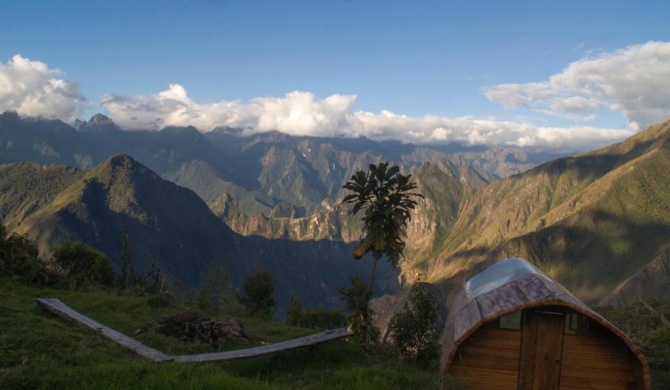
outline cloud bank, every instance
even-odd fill
[[[174,84],[156,94],[135,96],[103,95],[99,104],[106,109],[114,122],[124,129],[143,129],[158,130],[166,126],[194,126],[205,132],[220,126],[243,128],[246,135],[275,130],[293,135],[365,137],[377,140],[397,140],[419,144],[456,142],[468,145],[517,145],[538,150],[585,151],[622,140],[640,129],[670,116],[670,42],[650,42],[586,58],[570,64],[561,72],[550,76],[547,80],[521,84],[503,84],[486,87],[481,90],[489,100],[511,109],[529,109],[536,113],[538,123],[551,123],[558,118],[571,126],[544,126],[524,121],[503,121],[494,117],[449,117],[429,116],[411,117],[384,110],[377,113],[355,110],[357,96],[337,94],[322,98],[305,91],[294,91],[279,97],[258,97],[246,102],[238,100],[203,103],[194,101],[183,86]],[[63,80],[60,70],[49,68],[46,64],[16,55],[5,65],[0,62],[0,111],[14,110],[23,115],[56,118],[69,122],[80,117],[87,99],[79,93],[78,83]],[[603,128],[593,124],[602,113],[620,113],[629,120],[626,129]]]
[[[366,137],[377,140],[398,140],[420,144],[457,142],[468,145],[514,145],[543,150],[577,151],[601,146],[620,140],[633,134],[630,130],[605,129],[586,126],[577,126],[568,128],[554,127],[542,127],[516,122],[505,122],[490,118],[478,118],[467,116],[453,118],[433,116],[411,117],[387,111],[376,113],[352,110],[356,102],[356,95],[333,95],[321,100],[309,92],[295,91],[286,94],[282,97],[269,97],[255,98],[245,105],[239,101],[222,101],[217,103],[201,104],[192,100],[183,86],[172,83],[168,89],[151,96],[103,96],[102,104],[109,112],[115,123],[125,129],[149,129],[158,130],[166,126],[185,126],[192,125],[204,131],[208,131],[218,126],[243,128],[246,135],[275,130],[292,135]]]
[[[17,54],[10,59],[6,65],[0,62],[0,112],[9,111],[15,111],[21,115],[28,116],[39,116],[50,119],[60,119],[70,123],[80,117],[86,105],[86,99],[79,91],[79,84],[59,78],[62,74],[61,70],[49,68],[47,64],[39,61],[32,61]]]
[[[561,115],[573,119],[589,121],[594,119],[596,110],[611,110],[623,113],[628,120],[630,128],[637,130],[670,117],[670,42],[649,42],[645,44],[630,46],[614,52],[602,54],[596,57],[588,58],[572,63],[560,73],[552,75],[545,81],[521,84],[502,84],[484,88],[483,92],[488,99],[510,108],[532,108],[551,115]]]

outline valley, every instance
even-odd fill
[[[101,114],[71,127],[62,122],[27,118],[8,112],[0,116],[0,218],[9,229],[37,240],[43,254],[62,240],[76,239],[96,247],[116,261],[123,232],[128,231],[138,269],[147,270],[153,261],[180,283],[197,284],[205,263],[218,258],[227,265],[235,282],[255,266],[263,266],[275,276],[284,305],[291,293],[299,293],[315,305],[338,306],[338,288],[348,283],[352,276],[366,277],[366,260],[354,261],[349,250],[359,239],[361,226],[340,202],[345,193],[340,186],[356,171],[383,160],[390,160],[412,175],[424,197],[408,228],[406,258],[398,269],[379,269],[377,292],[391,294],[420,279],[437,285],[448,299],[453,287],[491,263],[514,255],[530,260],[589,304],[619,305],[641,299],[666,299],[668,275],[650,270],[663,269],[670,244],[670,191],[668,187],[670,122],[661,122],[623,142],[593,152],[567,157],[531,153],[513,147],[469,148],[457,145],[432,147],[365,139],[298,137],[272,132],[244,137],[242,129],[219,128],[203,133],[192,127],[169,127],[157,132],[122,130]]]

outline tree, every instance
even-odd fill
[[[377,328],[373,327],[372,316],[374,313],[369,307],[369,303],[371,296],[371,292],[368,285],[361,278],[353,277],[351,287],[344,287],[339,290],[347,304],[347,308],[350,313],[349,320],[349,329],[354,332],[360,344],[364,347],[372,340],[376,340],[379,334]]]
[[[270,273],[263,269],[256,267],[244,278],[242,289],[243,296],[241,297],[241,301],[254,315],[271,317],[274,311],[276,302],[273,298],[274,290],[274,282]]]
[[[202,275],[200,283],[196,290],[196,301],[201,309],[213,309],[222,310],[230,305],[235,298],[233,288],[230,280],[230,276],[227,268],[223,262],[217,259],[212,259],[207,265]]]
[[[439,335],[435,329],[435,322],[439,314],[437,302],[434,297],[423,284],[415,284],[410,291],[408,299],[402,309],[394,315],[389,323],[389,330],[393,343],[398,350],[402,358],[415,360],[426,363],[437,354],[437,340]]]
[[[80,288],[92,283],[111,287],[114,283],[114,271],[108,257],[95,249],[77,241],[71,241],[58,246],[53,253],[53,264],[67,274],[67,280],[72,288]]]
[[[411,212],[417,205],[416,197],[423,198],[421,194],[413,191],[417,188],[416,183],[410,182],[411,175],[402,175],[398,166],[389,166],[389,162],[385,162],[378,165],[370,164],[368,172],[357,171],[342,188],[354,192],[343,199],[343,203],[354,204],[351,213],[355,215],[361,211],[365,213],[361,219],[363,223],[363,237],[360,243],[353,250],[353,257],[358,260],[368,253],[372,253],[373,261],[370,279],[365,293],[359,291],[360,298],[364,299],[364,305],[358,307],[359,312],[353,314],[361,322],[359,328],[366,341],[370,333],[371,323],[368,319],[372,314],[369,308],[369,301],[373,294],[373,288],[377,263],[385,254],[391,266],[395,268],[402,258],[405,247],[404,239],[408,222],[411,220]],[[353,292],[360,290],[360,285],[353,285],[348,291],[350,296]],[[350,302],[350,297],[344,296]]]
[[[354,205],[350,213],[355,215],[360,211],[364,211],[363,222],[363,237],[360,244],[353,249],[353,257],[358,260],[368,253],[372,253],[373,259],[372,271],[368,287],[372,294],[377,263],[385,254],[392,267],[396,267],[403,256],[405,245],[404,239],[408,222],[411,220],[411,212],[417,204],[413,197],[424,197],[419,193],[411,192],[417,188],[416,184],[410,181],[411,175],[402,175],[398,166],[389,166],[389,162],[385,162],[378,165],[370,164],[368,172],[357,171],[342,188],[355,192],[343,198],[343,203],[349,203]]]
[[[8,234],[4,225],[0,224],[0,277],[5,276],[18,275],[30,282],[35,281],[38,277],[40,273],[44,271],[44,265],[37,255],[39,255],[37,245],[34,241],[17,234]]]
[[[129,240],[129,234],[127,230],[124,230],[122,238],[122,247],[119,258],[120,270],[117,283],[123,289],[133,286],[137,283],[138,276],[134,264],[134,259]]]

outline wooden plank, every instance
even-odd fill
[[[513,373],[517,373],[519,369],[519,363],[521,344],[521,332],[506,330],[486,328],[480,328],[475,332],[459,347],[454,360],[454,365],[479,369],[505,370]]]
[[[145,345],[88,317],[72,309],[56,298],[38,298],[37,302],[43,307],[62,318],[79,324],[95,331],[142,356],[156,362],[171,360],[172,357]]]
[[[561,376],[561,385],[566,381],[572,381],[576,383],[580,380],[588,380],[595,385],[597,383],[608,383],[612,381],[627,383],[636,381],[635,367],[636,359],[626,345],[613,335],[607,336],[585,334],[580,336],[566,335],[564,340],[563,359],[563,364]]]
[[[517,383],[518,371],[514,370],[501,370],[495,369],[458,366],[453,366],[449,373],[453,375],[462,384],[464,389],[488,390],[517,390]]]
[[[522,335],[522,347],[519,375],[519,390],[558,390],[561,369],[562,349],[563,340],[564,316],[559,313],[549,313],[538,311],[529,311],[525,313]]]
[[[79,324],[100,333],[106,337],[132,350],[141,356],[157,362],[166,361],[189,362],[199,362],[229,360],[256,356],[313,345],[337,339],[345,338],[353,335],[345,328],[339,328],[299,338],[273,344],[240,350],[217,353],[177,356],[171,356],[149,347],[84,315],[72,309],[56,298],[38,298],[37,302],[43,307],[62,318]]]
[[[191,362],[220,361],[259,356],[286,350],[309,346],[337,339],[345,338],[352,335],[346,328],[340,328],[312,335],[273,344],[246,349],[223,352],[194,355],[177,356],[173,359],[178,362]]]
[[[626,390],[639,389],[635,382],[627,381],[619,381],[615,379],[609,379],[583,378],[561,377],[561,390]]]

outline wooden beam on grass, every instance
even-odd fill
[[[195,362],[202,362],[221,361],[260,356],[272,353],[314,345],[329,341],[348,337],[353,334],[344,327],[281,342],[250,348],[224,352],[177,356],[171,356],[149,347],[82,314],[69,307],[57,298],[39,298],[35,299],[41,306],[62,318],[79,324],[100,333],[104,336],[132,350],[136,353],[155,362],[172,361],[188,363]]]
[[[142,356],[156,362],[172,360],[172,357],[145,345],[125,335],[94,320],[74,310],[56,298],[38,298],[37,301],[41,306],[60,317],[78,324],[95,331]]]

